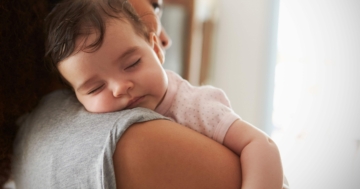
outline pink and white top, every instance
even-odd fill
[[[231,108],[228,98],[222,90],[211,86],[205,86],[197,87],[193,86],[188,82],[172,71],[166,70],[169,82],[166,94],[162,102],[155,110],[157,112],[172,119],[176,122],[192,129],[204,135],[209,137],[222,144],[227,131],[234,121],[240,118]]]

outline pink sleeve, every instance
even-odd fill
[[[224,92],[220,89],[210,86],[194,87],[186,82],[180,85],[176,95],[176,102],[173,102],[175,106],[172,107],[171,113],[175,120],[177,122],[203,134],[209,137],[222,144],[227,131],[231,125],[234,121],[241,118],[231,109],[230,103]]]
[[[221,112],[221,116],[217,117],[216,121],[214,123],[214,130],[212,134],[212,138],[222,144],[227,132],[229,128],[235,120],[240,119],[240,118],[231,108],[230,102],[227,97],[226,95],[221,89],[213,88],[209,94],[214,93],[208,97],[208,101],[209,101],[206,106],[210,109],[215,112]]]

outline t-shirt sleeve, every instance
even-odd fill
[[[178,111],[175,116],[177,122],[184,125],[209,137],[222,144],[225,136],[229,128],[234,121],[241,118],[232,110],[229,100],[223,90],[211,86],[193,87],[187,83],[183,83],[180,87],[176,98],[177,102],[174,102],[180,107],[174,108]]]
[[[98,114],[87,112],[70,91],[57,91],[45,97],[33,111],[18,121],[20,127],[14,145],[14,155],[12,169],[15,182],[17,187],[30,189],[47,188],[110,188],[108,189],[116,188],[112,157],[115,150],[117,142],[125,131],[134,123],[147,121],[157,119],[165,119],[163,116],[145,108],[137,108],[117,112]]]
[[[241,118],[233,111],[231,107],[230,102],[223,90],[209,86],[205,86],[201,88],[199,92],[203,94],[199,96],[198,101],[202,101],[201,110],[202,117],[204,121],[206,119],[213,120],[203,126],[210,131],[213,130],[210,134],[212,138],[220,143],[222,143],[229,128],[235,120]]]

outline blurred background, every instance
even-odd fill
[[[172,47],[167,51],[165,67],[176,71],[195,85],[213,85],[223,89],[227,94],[235,111],[244,119],[270,135],[276,142],[280,149],[285,173],[292,189],[337,189],[341,188],[360,189],[360,1],[354,0],[164,0],[165,4],[162,21],[173,41]]]

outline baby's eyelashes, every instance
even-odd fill
[[[124,69],[126,70],[134,68],[140,63],[141,59],[138,59],[138,60],[129,66]]]
[[[88,95],[93,94],[99,91],[103,88],[104,84],[100,86],[99,86],[94,89],[93,89],[87,93]]]

